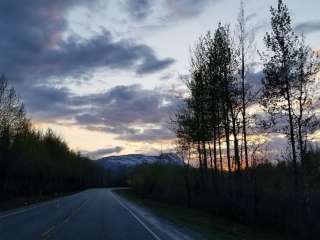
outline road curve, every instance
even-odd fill
[[[156,240],[189,239],[188,237],[172,237],[173,235],[167,233],[146,220],[143,216],[133,209],[129,203],[114,193],[109,189],[91,189],[72,195],[51,201],[38,204],[29,207],[6,212],[0,213],[0,240],[43,240],[48,239],[71,240],[75,239],[80,240],[85,239],[96,240]]]

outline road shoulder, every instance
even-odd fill
[[[181,224],[178,224],[159,215],[151,209],[145,206],[138,201],[134,200],[127,194],[127,190],[123,189],[119,190],[115,189],[111,191],[121,202],[123,204],[142,220],[145,225],[149,228],[157,235],[159,239],[164,240],[164,239],[181,240],[190,240],[195,239],[199,240],[206,239],[202,235],[196,232]],[[154,238],[157,239],[157,237]]]
[[[117,194],[121,195],[122,199],[126,199],[130,203],[134,203],[134,206],[137,206],[145,211],[150,213],[157,218],[168,223],[171,226],[175,226],[175,229],[178,229],[190,236],[194,236],[190,239],[210,239],[233,240],[245,239],[252,240],[271,240],[269,239],[278,240],[283,239],[282,235],[275,233],[271,233],[267,231],[246,226],[229,220],[216,217],[204,212],[192,209],[189,209],[183,206],[169,205],[170,204],[161,203],[151,200],[142,198],[135,195],[129,190],[116,190]]]

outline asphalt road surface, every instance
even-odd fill
[[[173,226],[165,227],[156,220],[150,221],[133,207],[132,203],[129,202],[108,189],[91,189],[72,195],[47,202],[38,204],[28,207],[0,213],[0,240],[36,240],[47,239],[70,240],[80,240],[84,239],[93,240],[161,240],[184,239],[192,239],[176,230],[170,232],[166,230]]]

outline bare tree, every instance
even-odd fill
[[[247,61],[248,55],[248,50],[253,42],[249,38],[248,25],[247,27],[248,21],[248,17],[246,16],[245,9],[244,1],[242,0],[240,4],[240,9],[238,17],[238,38],[239,44],[238,48],[239,54],[240,59],[239,70],[241,82],[241,101],[242,107],[241,111],[242,117],[242,132],[243,138],[244,156],[246,169],[248,169],[249,165],[248,149],[247,130],[247,118],[248,90],[250,87],[247,81],[246,77],[248,70],[248,65]]]

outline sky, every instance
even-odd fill
[[[63,138],[73,150],[82,152],[93,158],[109,155],[116,155],[134,153],[156,154],[162,151],[171,151],[173,147],[174,135],[169,129],[170,118],[179,105],[180,100],[185,91],[181,77],[187,75],[190,61],[190,50],[195,44],[198,38],[209,30],[214,31],[219,22],[230,25],[232,30],[235,26],[241,0],[54,0],[1,0],[0,5],[0,70],[15,87],[25,104],[29,116],[38,129],[51,128]],[[296,32],[305,34],[307,43],[314,49],[320,49],[320,1],[312,0],[287,0]],[[270,6],[276,4],[276,0],[245,0],[246,15],[250,16],[249,27],[255,35],[255,48],[263,50],[263,37],[266,31],[270,31]]]

